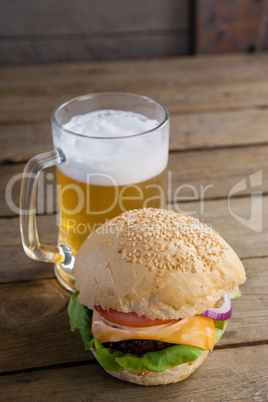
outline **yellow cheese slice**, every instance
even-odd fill
[[[92,334],[100,343],[111,342],[117,342],[125,340],[136,339],[156,340],[169,343],[189,345],[198,347],[207,350],[212,350],[215,343],[215,327],[214,320],[201,315],[185,318],[177,322],[170,324],[147,327],[126,327],[111,323],[107,321],[98,313],[94,309],[92,320]]]

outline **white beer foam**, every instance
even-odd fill
[[[158,121],[133,112],[117,110],[100,110],[82,115],[73,116],[70,121],[63,125],[64,129],[83,135],[77,136],[61,131],[53,133],[55,146],[62,149],[66,157],[66,162],[59,166],[61,172],[77,181],[99,185],[127,185],[142,182],[156,176],[164,170],[167,164],[168,131],[168,127],[136,137],[132,135],[147,132],[160,125]]]
[[[64,128],[73,132],[93,137],[119,137],[142,133],[150,130],[158,126],[159,122],[156,120],[150,119],[140,114],[128,111],[114,110],[100,110],[92,112],[86,114],[73,116],[70,121],[63,125]]]

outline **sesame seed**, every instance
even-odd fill
[[[130,211],[122,214],[108,223],[108,227],[116,227],[115,238],[119,236],[119,240],[116,246],[116,250],[122,259],[133,260],[137,259],[141,262],[144,257],[149,265],[154,263],[154,269],[161,269],[165,272],[171,269],[180,269],[181,271],[196,272],[195,262],[198,261],[198,266],[205,271],[214,270],[216,264],[228,248],[222,242],[218,234],[210,227],[194,218],[184,214],[150,208],[144,208],[146,209]],[[178,253],[171,252],[176,248],[180,249]]]

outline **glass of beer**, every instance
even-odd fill
[[[54,111],[51,119],[54,150],[36,156],[27,163],[23,175],[20,199],[20,224],[23,247],[27,255],[34,259],[54,263],[56,276],[61,284],[70,291],[74,291],[74,280],[72,270],[76,253],[88,235],[99,227],[106,221],[128,210],[149,207],[166,208],[166,172],[168,160],[169,138],[169,114],[164,106],[146,97],[127,93],[98,93],[78,97],[63,104]],[[37,180],[41,170],[56,165],[57,175],[57,186],[59,210],[58,246],[43,245],[39,241],[36,218]]]

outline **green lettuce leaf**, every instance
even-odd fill
[[[242,296],[241,295],[241,293],[239,287],[235,290],[233,291],[228,291],[230,298],[230,299],[234,299],[234,298]]]
[[[135,371],[142,371],[147,370],[157,372],[161,372],[178,365],[196,360],[205,351],[197,347],[186,345],[175,345],[156,352],[148,352],[140,356],[136,356],[106,347],[94,338],[91,332],[92,311],[85,306],[80,304],[78,300],[79,291],[76,291],[71,298],[68,309],[71,329],[73,332],[77,329],[80,333],[86,350],[88,350],[94,345],[99,363],[107,370],[117,372],[125,369]],[[227,325],[227,320],[225,321],[215,321],[216,332],[215,337],[218,343]]]
[[[147,370],[157,372],[161,372],[166,370],[171,367],[188,362],[196,360],[205,350],[196,347],[184,345],[175,345],[156,352],[148,352],[138,357],[131,354],[122,352],[107,348],[95,339],[93,339],[92,343],[95,347],[99,363],[106,369],[112,371],[121,371],[125,369],[133,371],[142,371]]]
[[[116,363],[123,368],[128,370],[137,371],[142,371],[147,370],[157,372],[162,372],[166,370],[171,367],[177,366],[177,365],[189,362],[194,361],[202,354],[204,353],[204,350],[193,346],[183,345],[174,345],[159,351],[153,352],[148,352],[138,357],[132,355],[128,353],[116,358]]]
[[[84,345],[86,350],[89,350],[91,346],[91,342],[90,342],[93,338],[91,331],[92,311],[85,306],[81,304],[78,300],[79,291],[75,291],[70,300],[68,307],[68,312],[70,325],[72,332],[78,330],[81,335]]]
[[[228,320],[220,321],[214,320],[216,330],[215,333],[215,345],[218,342],[225,331],[226,328],[228,323]]]
[[[115,350],[111,348],[106,347],[94,338],[93,339],[91,344],[95,346],[98,362],[107,370],[117,372],[121,371],[124,369],[119,365],[117,363],[117,358],[123,355],[124,353],[120,351]]]

